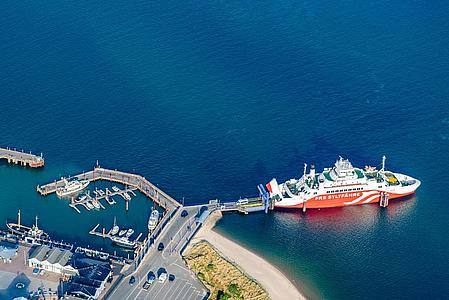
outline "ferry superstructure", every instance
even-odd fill
[[[304,171],[303,176],[299,179],[291,179],[279,185],[276,179],[273,179],[266,185],[275,207],[282,208],[319,208],[338,207],[379,202],[382,198],[395,199],[407,196],[415,193],[416,189],[420,186],[421,182],[416,179],[406,175],[385,170],[385,156],[382,157],[382,167],[379,171],[374,167],[367,166],[363,169],[354,167],[349,160],[341,157],[337,160],[332,168],[324,168],[323,173],[316,173],[313,164],[307,175],[307,164],[304,165]]]

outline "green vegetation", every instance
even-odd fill
[[[248,277],[237,267],[219,255],[216,251],[209,243],[203,241],[193,245],[184,258],[189,268],[195,272],[197,276],[209,290],[211,292],[210,299],[225,300],[265,300],[269,299],[267,293],[260,287],[258,283]]]

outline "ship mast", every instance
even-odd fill
[[[383,155],[382,160],[382,167],[381,171],[384,172],[385,170],[385,165],[386,157],[387,156]]]
[[[304,164],[303,179],[305,183],[307,168],[307,163],[304,163]]]

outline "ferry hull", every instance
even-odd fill
[[[331,195],[317,196],[312,198],[306,202],[306,208],[314,209],[338,207],[350,206],[367,204],[372,203],[379,203],[381,196],[381,191],[363,191],[365,192],[335,194]],[[288,201],[281,201],[275,204],[275,207],[280,208],[295,209],[302,209],[304,205],[304,202],[295,201],[296,203]],[[388,193],[390,199],[398,199],[403,198],[410,195],[412,195],[416,192],[414,191],[404,193],[400,194],[396,193]],[[356,194],[349,196],[345,194]]]

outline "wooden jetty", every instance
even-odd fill
[[[0,159],[7,159],[8,163],[15,164],[19,164],[22,166],[28,166],[32,168],[37,168],[42,167],[46,164],[42,154],[38,156],[31,153],[27,153],[23,151],[19,151],[15,149],[5,148],[0,148]]]
[[[67,179],[89,180],[91,182],[101,180],[119,183],[129,187],[130,190],[136,189],[143,193],[143,194],[168,211],[175,209],[181,206],[181,204],[150,182],[144,177],[139,175],[98,167],[97,166],[94,170],[73,176]],[[56,192],[57,188],[64,186],[64,182],[62,179],[43,185],[38,185],[36,189],[41,195],[45,196],[50,194]],[[114,192],[110,192],[108,196],[114,195]],[[117,192],[118,195],[121,192]],[[97,197],[99,200],[101,197]]]

